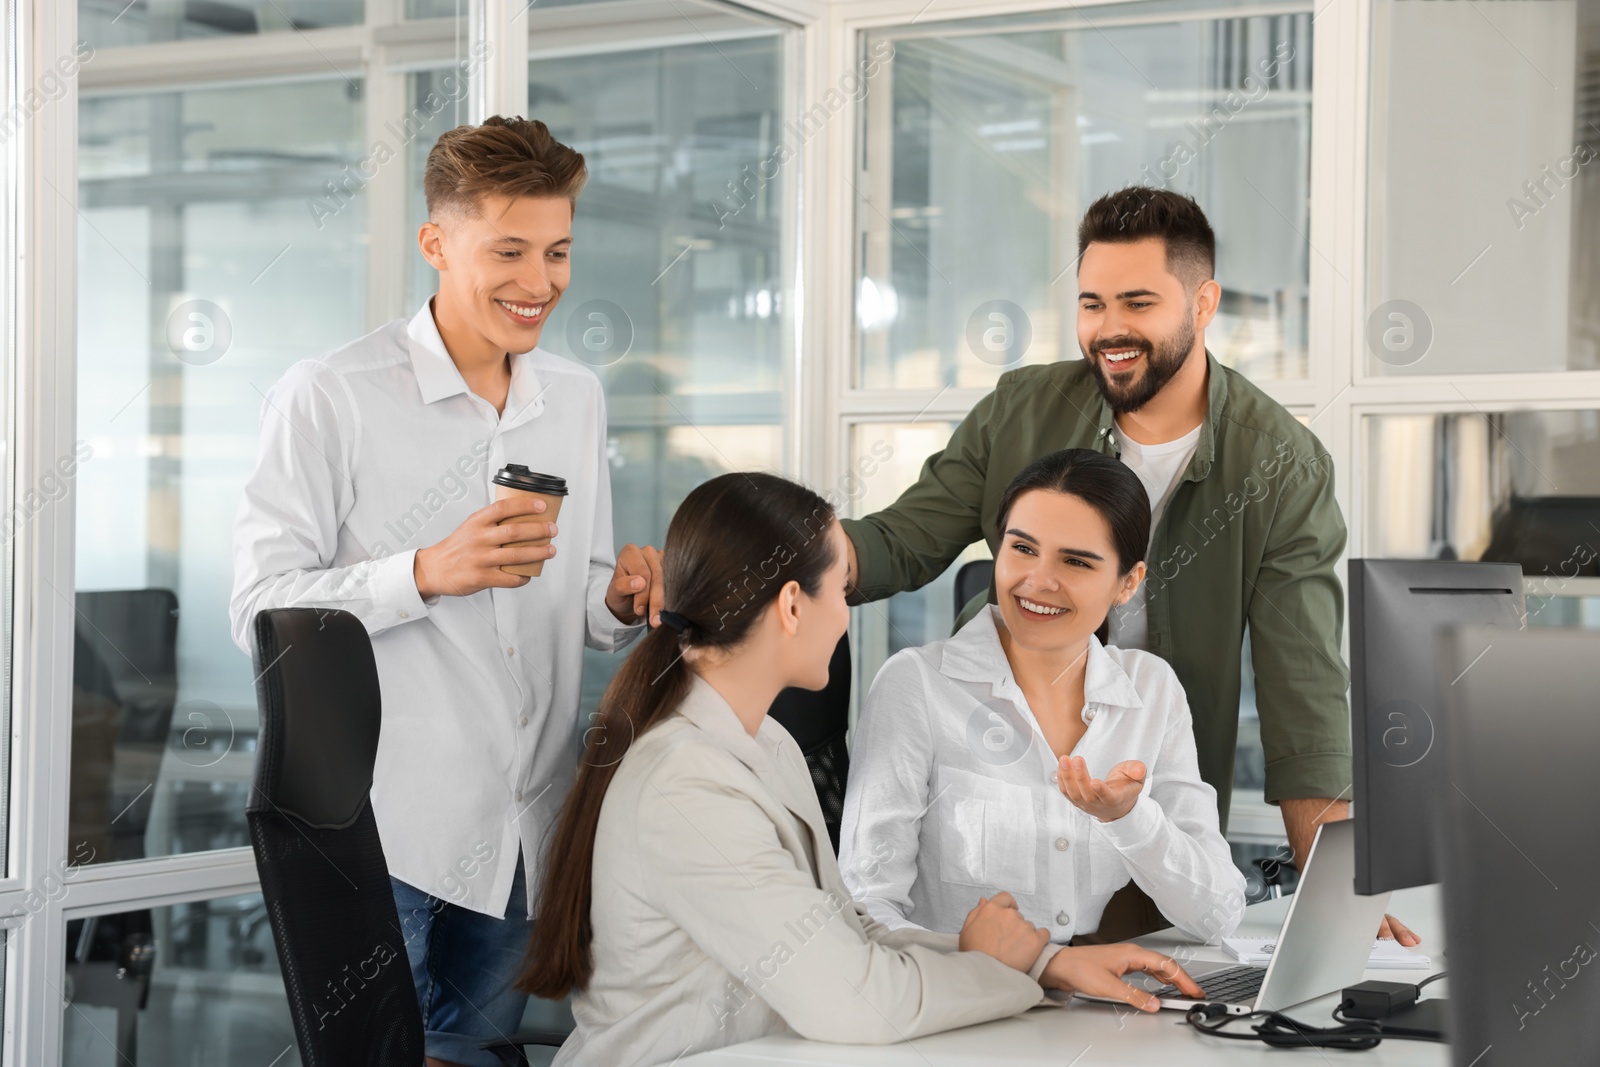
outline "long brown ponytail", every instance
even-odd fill
[[[830,505],[813,491],[772,474],[731,473],[713,478],[692,491],[674,515],[665,540],[663,568],[667,607],[690,623],[681,635],[664,624],[643,636],[602,695],[594,725],[584,735],[584,757],[559,816],[544,863],[534,927],[518,989],[536,996],[556,999],[587,986],[593,969],[590,909],[595,839],[603,800],[617,768],[634,740],[675,711],[689,689],[693,675],[682,659],[686,649],[737,647],[786,582],[795,580],[806,594],[815,597],[834,558],[826,533],[836,518]]]

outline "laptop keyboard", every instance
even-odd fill
[[[1259,991],[1266,972],[1266,968],[1242,965],[1207,974],[1201,984],[1205,994],[1204,999],[1209,1001],[1236,1002],[1253,1000]],[[1170,998],[1191,999],[1174,985],[1169,984],[1154,990],[1154,996],[1164,999]]]

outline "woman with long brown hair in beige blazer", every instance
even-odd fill
[[[806,764],[792,737],[765,714],[783,687],[825,687],[831,655],[848,624],[845,538],[828,503],[808,489],[772,475],[732,472],[694,489],[673,518],[665,543],[664,576],[668,604],[607,690],[546,857],[535,927],[521,989],[549,999],[572,993],[576,1029],[556,1058],[556,1064],[660,1064],[696,1052],[783,1032],[835,1043],[886,1043],[1016,1014],[1043,1002],[1045,988],[1109,995],[1154,1011],[1154,999],[1120,980],[1133,970],[1157,974],[1197,996],[1201,992],[1171,958],[1129,944],[1062,949],[1021,916],[1007,892],[978,902],[958,934],[889,930],[866,915],[844,887]]]

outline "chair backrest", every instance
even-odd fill
[[[169,749],[178,686],[176,652],[180,606],[174,592],[165,588],[78,591],[75,595],[74,716],[74,813],[90,789],[103,793],[108,810],[98,828],[89,828],[82,817],[74,819],[73,842],[87,841],[108,860],[144,859],[146,833],[155,793],[147,787],[157,777],[165,752]],[[109,721],[99,721],[107,710],[115,712]]]
[[[1586,545],[1596,523],[1600,523],[1600,496],[1513,497],[1497,509],[1492,520],[1490,541],[1480,556],[1485,562],[1510,562],[1520,564],[1527,575],[1548,574],[1557,569],[1566,577],[1600,577],[1600,561],[1591,553],[1586,561],[1575,558],[1574,545]]]
[[[116,681],[147,686],[157,681],[174,678],[176,673],[176,642],[178,623],[178,602],[174,591],[158,588],[78,591],[75,596],[80,628],[88,642],[96,648]]]
[[[246,815],[304,1067],[421,1065],[424,1059],[422,1021],[386,863],[368,798],[377,751],[381,712],[379,683],[370,641],[360,621],[344,611],[274,609],[258,613],[254,622],[261,725],[256,770]]]
[[[852,670],[849,636],[846,632],[837,646],[831,661],[828,685],[819,692],[793,687],[782,690],[768,713],[795,738],[806,758],[835,853],[838,849],[849,763],[847,736]]]
[[[994,566],[993,559],[968,561],[957,570],[954,586],[954,616],[958,618],[973,598],[981,595],[986,596],[993,580]]]

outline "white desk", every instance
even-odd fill
[[[1206,1067],[1210,1065],[1266,1065],[1347,1063],[1352,1067],[1440,1067],[1449,1063],[1448,1047],[1440,1043],[1390,1039],[1363,1054],[1329,1050],[1286,1051],[1261,1044],[1227,1040],[1197,1033],[1179,1012],[1140,1013],[1115,1006],[1074,1001],[1062,1007],[1040,1007],[1016,1017],[886,1046],[841,1045],[810,1042],[794,1037],[767,1038],[677,1060],[677,1067],[770,1067],[774,1064],[835,1065],[842,1067],[969,1067],[976,1064],[1001,1064],[1012,1067]],[[1396,892],[1388,909],[1418,933],[1435,972],[1445,969],[1442,914],[1437,886]],[[1249,906],[1239,936],[1271,936],[1277,934],[1289,901],[1285,898]],[[1338,990],[1328,996],[1291,1009],[1285,1014],[1311,1025],[1330,1026]],[[1369,971],[1368,978],[1414,983],[1427,975],[1424,971]],[[1169,931],[1139,941],[1173,954],[1183,943]],[[1226,961],[1220,948],[1193,947],[1192,959]],[[1422,999],[1446,996],[1449,979],[1428,985]],[[1230,1028],[1247,1034],[1248,1022],[1231,1023]]]

